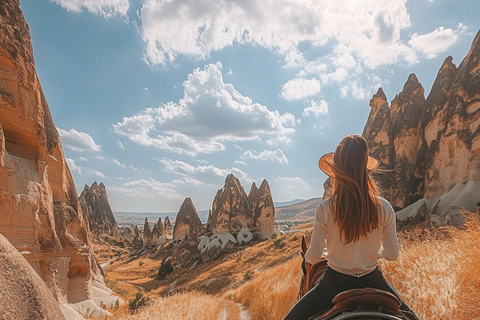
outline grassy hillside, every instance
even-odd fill
[[[276,221],[288,219],[289,221],[293,218],[301,220],[308,220],[308,219],[312,220],[315,213],[315,209],[322,199],[320,198],[314,198],[292,205],[284,206],[275,208],[275,217]]]
[[[163,252],[168,252],[168,247],[158,247],[156,251],[134,259],[130,258],[124,253],[104,269],[108,285],[127,301],[132,299],[140,287],[144,295],[150,298],[150,304],[135,314],[130,314],[125,304],[117,309],[111,308],[115,319],[231,319],[245,319],[245,307],[251,320],[280,320],[296,301],[301,273],[300,266],[299,245],[301,234],[309,235],[308,231],[294,231],[278,241],[269,240],[255,243],[223,256],[216,261],[201,263],[188,270],[176,270],[164,280],[154,280]],[[417,229],[399,233],[401,248],[400,258],[394,262],[381,261],[381,266],[385,275],[404,299],[422,320],[445,319],[470,320],[480,317],[480,257],[477,252],[480,245],[480,222],[476,219],[470,218],[462,231],[451,227],[428,230]]]

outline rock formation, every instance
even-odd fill
[[[153,242],[153,234],[148,222],[148,218],[145,218],[144,226],[143,231],[143,246],[147,246],[152,244]]]
[[[401,223],[416,223],[424,221],[439,224],[449,223],[458,224],[463,221],[463,217],[459,211],[463,208],[473,211],[480,207],[480,194],[477,187],[480,176],[480,30],[476,36],[468,53],[458,68],[452,63],[452,57],[446,58],[438,73],[427,99],[424,98],[423,89],[414,75],[410,75],[401,93],[396,96],[389,109],[384,92],[380,89],[370,102],[371,110],[363,135],[367,139],[372,155],[380,161],[382,170],[374,175],[383,192],[383,196],[389,200],[397,211],[397,217]]]
[[[271,193],[267,180],[263,180],[259,188],[256,187],[255,183],[252,184],[251,190],[247,198],[251,206],[253,213],[253,226],[250,231],[262,237],[269,237],[273,234],[274,228],[274,222],[275,210]]]
[[[172,233],[172,226],[168,216],[166,216],[164,222],[164,229],[163,227],[164,235],[165,237],[170,236]]]
[[[37,319],[58,320],[65,319],[61,311],[57,302],[44,282],[22,255],[13,246],[4,236],[0,235],[0,298],[2,305],[0,308],[0,319],[9,319],[24,320]]]
[[[271,194],[267,180],[263,181],[259,189],[254,182],[249,195],[246,194],[238,179],[233,174],[229,174],[226,178],[224,187],[218,191],[212,205],[212,209],[207,222],[207,229],[214,234],[237,233],[244,228],[249,230],[259,237],[270,236],[273,232],[275,211]]]
[[[176,219],[173,232],[173,241],[183,240],[186,239],[190,242],[196,243],[198,236],[203,233],[203,225],[198,215],[197,211],[192,202],[191,198],[186,198],[182,204],[178,213]]]
[[[108,201],[108,197],[103,182],[98,185],[95,181],[91,186],[86,185],[79,198],[80,203],[83,214],[86,216],[89,222],[90,231],[96,235],[109,234],[115,237],[118,233],[118,227],[112,210]]]
[[[64,157],[63,150],[35,69],[29,30],[20,8],[19,0],[2,0],[0,4],[0,179],[0,231],[26,259],[40,276],[59,303],[78,302],[91,299],[92,277],[98,269],[89,237],[88,222],[82,213],[74,183]]]

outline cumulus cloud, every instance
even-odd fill
[[[222,69],[221,63],[207,65],[203,70],[197,68],[189,75],[184,83],[184,97],[177,102],[169,102],[156,108],[146,108],[141,113],[128,117],[124,117],[121,122],[113,125],[114,132],[127,137],[132,141],[140,145],[149,146],[178,153],[184,153],[193,156],[199,153],[211,153],[225,149],[224,141],[258,140],[265,136],[278,136],[293,133],[296,120],[295,116],[289,113],[280,114],[277,110],[271,111],[265,106],[254,102],[249,98],[241,94],[230,84],[223,82]]]
[[[448,28],[440,27],[436,29],[430,33],[422,35],[416,33],[412,34],[409,44],[416,50],[424,54],[427,59],[435,58],[438,54],[443,52],[447,50],[454,44],[458,41],[459,37],[465,30],[465,26],[460,24],[456,30],[453,30]]]
[[[320,90],[320,83],[316,78],[309,79],[305,79],[299,78],[301,79],[293,79],[289,81],[282,86],[281,96],[288,101],[301,99],[309,96],[317,94]]]
[[[61,6],[68,11],[78,13],[84,10],[88,11],[103,17],[108,18],[117,15],[126,16],[129,8],[129,0],[51,0]]]
[[[69,158],[65,158],[66,161],[68,166],[72,173],[76,173],[79,175],[93,176],[101,178],[106,178],[106,176],[101,172],[97,170],[89,168],[79,166],[75,163],[74,159]]]
[[[298,195],[298,191],[308,191],[310,190],[310,186],[303,179],[299,177],[278,177],[273,180],[275,188],[276,188],[281,192],[287,195],[292,194]]]
[[[130,181],[124,183],[118,186],[109,186],[109,192],[116,193],[120,194],[122,197],[134,199],[157,199],[161,196],[162,197],[170,200],[175,199],[180,200],[185,198],[177,192],[173,183],[166,183],[155,180],[151,178],[149,179],[142,179]]]
[[[312,114],[317,117],[321,115],[325,115],[328,114],[328,104],[325,100],[317,101],[311,100],[308,106],[303,109],[303,111],[302,115],[307,116],[311,115]]]
[[[210,53],[235,44],[255,44],[283,54],[288,65],[303,63],[304,58],[299,49],[301,43],[308,43],[315,47],[319,47],[329,43],[349,48],[349,53],[373,68],[381,64],[395,62],[400,59],[411,60],[414,54],[408,46],[400,41],[400,31],[410,26],[410,20],[404,0],[391,0],[386,6],[382,0],[370,0],[358,2],[345,0],[332,2],[328,0],[310,1],[287,0],[271,1],[240,1],[220,2],[208,0],[189,1],[185,0],[169,1],[145,0],[141,10],[141,33],[145,46],[145,60],[151,64],[165,64],[173,61],[180,55],[201,59],[207,57]]]
[[[234,174],[238,179],[249,182],[253,181],[246,173],[239,169],[234,167],[226,169],[222,169],[211,165],[205,164],[194,166],[185,162],[178,160],[174,160],[166,158],[162,158],[157,160],[164,165],[164,171],[168,173],[175,174],[181,176],[183,181],[189,181],[188,179],[195,179],[198,181],[203,181],[203,185],[211,185],[210,181],[211,182],[216,182],[218,177],[225,178],[229,174]],[[184,179],[188,178],[187,180]]]
[[[89,134],[82,132],[80,132],[74,129],[66,130],[59,128],[57,128],[61,141],[63,146],[70,149],[74,151],[94,151],[96,152],[101,151],[101,146],[96,144],[93,138]]]
[[[71,171],[71,172],[75,172],[81,175],[82,173],[81,167],[76,165],[74,159],[69,158],[65,158],[65,160],[68,166]]]
[[[281,149],[277,149],[275,150],[265,150],[261,152],[260,153],[255,151],[249,150],[244,153],[242,157],[246,159],[251,159],[265,161],[277,161],[284,164],[288,164],[288,160],[287,158]]]

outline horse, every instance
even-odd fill
[[[408,320],[407,316],[399,310],[400,302],[396,296],[388,292],[381,290],[369,288],[352,289],[339,293],[332,301],[333,307],[321,311],[317,314],[309,318],[309,320],[343,320],[347,319],[366,320],[378,320],[382,319],[393,320]],[[323,275],[327,267],[328,261],[323,257],[317,264],[311,264],[306,262],[302,264],[303,274],[300,284],[298,298],[299,299],[315,286]],[[303,258],[308,248],[304,235],[302,234],[301,247],[301,254]]]

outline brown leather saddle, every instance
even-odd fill
[[[322,312],[308,319],[310,320],[332,320],[355,319],[385,319],[402,320],[407,319],[399,309],[400,301],[391,293],[376,289],[368,288],[356,289],[347,290],[337,295],[331,302],[335,305],[330,309]]]

